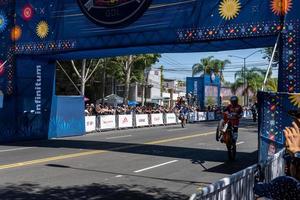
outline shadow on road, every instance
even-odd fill
[[[0,192],[1,200],[68,200],[98,200],[102,199],[109,200],[187,200],[190,198],[188,196],[174,192],[167,191],[165,188],[159,188],[147,187],[136,185],[107,185],[95,184],[79,186],[65,187],[67,188],[59,187],[42,187],[36,184],[22,184],[18,185],[8,185],[0,186]]]
[[[186,180],[178,179],[162,178],[150,176],[139,175],[135,174],[131,174],[116,172],[107,171],[90,169],[75,167],[65,165],[53,164],[47,164],[44,166],[50,167],[66,169],[76,170],[88,172],[94,172],[104,174],[116,175],[120,175],[124,176],[141,178],[148,179],[163,181],[171,182],[197,186],[197,187],[204,186],[212,183],[208,182],[203,182]]]
[[[167,157],[185,159],[189,159],[192,163],[197,164],[206,170],[205,165],[206,161],[218,162],[222,162],[222,163],[227,161],[227,152],[224,147],[224,150],[210,149],[195,148],[172,146],[157,145],[149,144],[127,143],[100,141],[73,140],[72,140],[63,139],[59,140],[53,140],[24,143],[19,144],[19,146],[34,147],[59,148],[77,149],[94,150],[107,150],[112,152],[116,152],[145,155]],[[257,159],[257,155],[256,151],[251,153],[243,152],[237,152],[237,158],[239,163],[240,164],[233,168],[229,167],[227,172],[223,167],[219,167],[220,172],[217,170],[213,171],[217,173],[231,174],[234,169],[234,172],[244,169],[246,167],[256,163]]]
[[[79,149],[92,150],[107,150],[113,152],[129,153],[136,154],[140,154],[156,156],[169,157],[177,158],[188,159],[195,161],[205,161],[222,162],[227,161],[227,152],[225,148],[223,149],[225,150],[208,149],[194,148],[173,146],[155,145],[150,144],[128,143],[97,141],[75,140],[69,140],[64,139],[60,140],[55,140],[41,141],[33,143],[28,144],[20,144],[16,146],[28,147],[34,147],[57,148]],[[243,157],[247,158],[252,155],[252,153],[238,152],[238,157]]]

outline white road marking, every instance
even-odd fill
[[[157,165],[142,169],[135,171],[133,172],[136,173],[143,172],[144,171],[159,167],[173,163],[178,162],[178,160],[174,160],[172,161],[171,161]]]
[[[123,177],[123,175],[122,175],[118,175],[114,177],[119,178]]]
[[[109,140],[110,139],[116,139],[121,138],[132,137],[132,135],[124,135],[126,136],[121,136],[111,137],[105,138]]]
[[[246,142],[242,141],[237,143],[235,144],[238,145],[245,143]]]
[[[176,129],[170,129],[166,131],[168,132],[180,131],[184,130],[182,128],[178,128]]]
[[[12,149],[0,150],[0,153],[4,152],[8,152],[22,150],[31,149],[36,147],[25,147],[23,148],[18,148]]]

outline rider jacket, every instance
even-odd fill
[[[239,124],[240,118],[242,115],[243,110],[241,106],[240,105],[232,106],[234,105],[230,105],[225,109],[225,113],[226,111],[230,114],[234,115],[234,116],[231,120],[230,118],[230,122],[231,122],[233,126],[238,126]]]

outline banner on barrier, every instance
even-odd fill
[[[119,119],[118,122],[118,128],[128,128],[133,127],[133,120],[132,115],[119,115],[118,118]]]
[[[136,115],[136,125],[137,127],[142,126],[147,126],[149,125],[149,121],[148,116],[147,114],[139,114],[141,115]]]
[[[160,125],[164,124],[163,119],[163,114],[161,113],[157,113],[159,114],[151,114],[151,124],[154,125]]]
[[[207,119],[207,113],[205,112],[198,112],[198,120],[201,121],[206,121]]]
[[[100,117],[100,128],[101,130],[108,129],[112,129],[116,128],[116,120],[115,115],[104,115]]]
[[[194,114],[193,113],[194,119],[194,121],[200,121],[198,120],[198,116],[197,112],[193,112]]]
[[[166,124],[176,124],[177,122],[177,118],[175,114],[173,113],[167,113],[166,116]]]
[[[86,116],[85,119],[85,131],[87,132],[91,132],[96,131],[96,116]]]
[[[213,112],[208,112],[208,120],[215,120],[215,113]]]
[[[192,111],[191,113],[189,113],[188,121],[191,123],[195,122],[194,121],[194,117],[195,119],[194,114]]]

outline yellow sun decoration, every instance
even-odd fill
[[[47,23],[48,22],[42,21],[38,23],[36,30],[36,32],[39,38],[40,37],[42,39],[46,37],[47,37],[47,36],[49,32],[49,27]]]
[[[272,12],[277,15],[284,15],[288,13],[292,7],[292,0],[272,0],[271,5]]]
[[[241,8],[241,4],[240,4],[239,0],[223,0],[220,5],[219,8],[219,12],[222,18],[226,19],[224,20],[229,20],[233,19],[237,17]]]
[[[298,107],[299,109],[300,107],[300,94],[290,94],[289,97],[290,100],[293,105]]]

